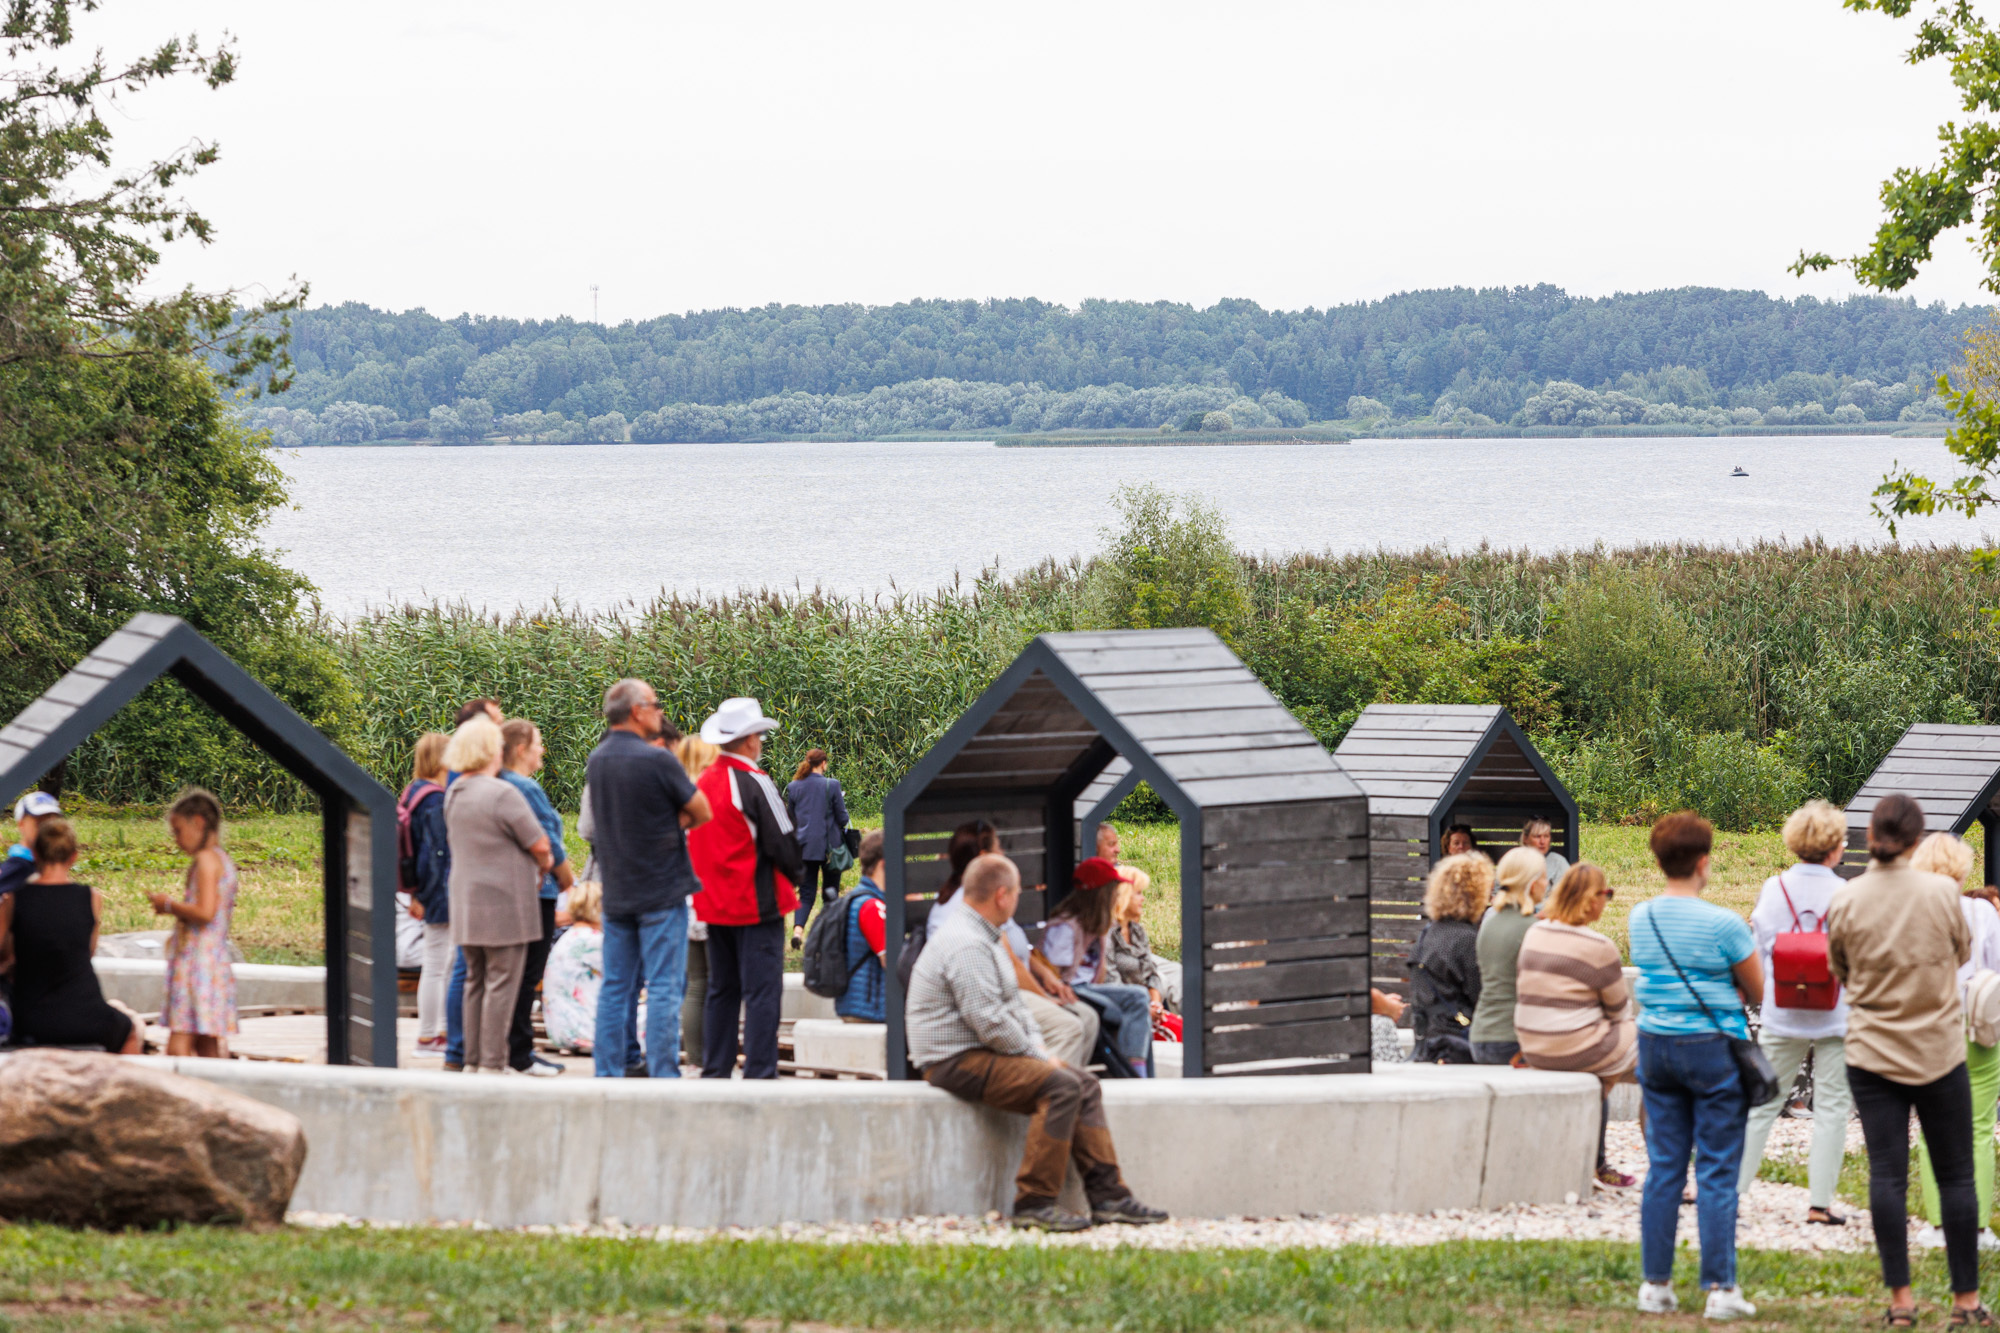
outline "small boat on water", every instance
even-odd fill
[[[1742,466],[1736,466],[1730,475],[1732,477],[1745,477],[1750,476]]]

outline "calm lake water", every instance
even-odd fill
[[[1221,508],[1241,549],[1274,553],[1492,546],[1544,550],[1682,540],[1736,545],[1765,537],[1879,543],[1887,536],[1868,512],[1870,492],[1894,461],[1949,475],[1940,441],[1850,436],[1359,442],[1342,445],[999,449],[984,443],[944,443],[314,448],[279,454],[296,506],[273,519],[265,536],[320,587],[328,611],[348,617],[374,605],[443,600],[503,611],[561,601],[595,610],[646,601],[658,594],[804,588],[858,595],[938,589],[996,562],[1005,572],[1097,550],[1115,488],[1134,481],[1198,493]],[[1938,519],[1904,527],[1904,541],[1980,541],[1979,524]]]

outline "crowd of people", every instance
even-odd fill
[[[1649,844],[1666,884],[1628,917],[1632,987],[1617,943],[1595,928],[1616,894],[1602,868],[1555,853],[1549,824],[1535,820],[1495,862],[1467,826],[1449,828],[1425,889],[1424,924],[1409,958],[1412,1049],[1397,1038],[1404,1001],[1373,991],[1374,1057],[1591,1073],[1603,1087],[1596,1178],[1612,1190],[1636,1183],[1607,1160],[1604,1129],[1615,1084],[1639,1084],[1648,1162],[1641,1203],[1642,1312],[1668,1313],[1680,1206],[1694,1204],[1708,1317],[1754,1315],[1735,1278],[1736,1206],[1758,1175],[1771,1129],[1809,1066],[1812,1120],[1806,1225],[1844,1226],[1834,1198],[1850,1114],[1858,1114],[1869,1155],[1871,1213],[1893,1328],[1915,1321],[1907,1250],[1908,1124],[1916,1116],[1925,1245],[1945,1250],[1956,1326],[1992,1326],[1978,1294],[1978,1252],[2000,1247],[1992,1231],[1995,1109],[2000,1109],[2000,889],[1970,881],[1973,852],[1951,833],[1929,833],[1915,800],[1890,795],[1870,812],[1867,871],[1843,880],[1847,817],[1822,800],[1796,810],[1781,833],[1795,864],[1766,881],[1748,920],[1707,900],[1714,829],[1691,811],[1658,819]],[[418,1054],[469,1073],[561,1074],[532,1042],[536,998],[548,1041],[615,1077],[775,1078],[787,942],[839,980],[825,990],[844,1021],[885,1021],[888,917],[882,833],[855,831],[825,750],[810,751],[782,792],[760,763],[772,721],[753,698],[726,699],[691,737],[678,734],[647,682],[627,678],[604,694],[604,735],[588,758],[579,827],[591,857],[575,871],[561,818],[536,778],[545,758],[540,728],[485,697],[466,703],[452,732],[422,735],[398,806],[399,888],[417,980]],[[910,1061],[926,1081],[956,1096],[1030,1117],[1014,1212],[1016,1225],[1057,1230],[1162,1219],[1123,1185],[1092,1068],[1125,1078],[1152,1075],[1155,1042],[1180,1040],[1180,966],[1153,954],[1142,919],[1148,877],[1122,859],[1119,831],[1107,824],[1035,940],[1016,922],[1022,875],[993,824],[973,819],[951,832],[942,887],[909,896],[914,924],[900,951]],[[0,863],[0,1020],[13,1043],[141,1050],[139,1016],[105,999],[91,963],[105,911],[101,891],[75,880],[78,840],[56,797],[33,791],[13,809],[19,840]],[[147,895],[169,929],[163,1024],[170,1054],[223,1057],[238,1025],[228,936],[239,884],[214,796],[189,789],[166,812],[173,840],[189,859],[181,893]],[[1055,1198],[1071,1163],[1083,1178],[1090,1214],[1066,1214]]]
[[[402,899],[407,917],[421,923],[418,1054],[470,1073],[556,1074],[562,1066],[533,1053],[530,1002],[538,990],[545,1038],[557,1049],[590,1055],[596,1076],[675,1078],[691,1063],[707,1078],[775,1079],[786,948],[808,952],[814,899],[843,967],[834,1011],[847,1022],[883,1022],[887,1016],[887,907],[882,834],[855,831],[825,750],[810,750],[782,793],[761,764],[766,736],[778,726],[748,697],[725,700],[691,737],[678,734],[646,681],[617,681],[604,696],[605,735],[587,759],[578,830],[592,853],[581,871],[572,870],[560,820],[535,777],[543,759],[540,730],[485,697],[466,703],[451,734],[427,733],[415,745],[411,780],[398,799]],[[1160,1219],[1122,1186],[1088,1065],[1102,1059],[1127,1076],[1148,1076],[1154,1033],[1178,1037],[1178,969],[1153,954],[1140,919],[1146,882],[1136,868],[1117,863],[1117,829],[1100,830],[1101,856],[1083,861],[1041,940],[1032,945],[1009,911],[991,922],[1000,891],[966,892],[977,866],[1006,866],[1018,899],[1019,877],[993,826],[974,820],[953,833],[937,903],[903,949],[907,991],[966,1043],[911,1047],[914,1063],[938,1087],[1030,1116],[1035,1153],[1021,1175],[1017,1225],[1059,1229]],[[978,930],[985,919],[1008,960],[1002,987],[965,990],[948,941]],[[1086,1167],[1091,1216],[1064,1214],[1051,1186],[1072,1156]],[[1011,1073],[1002,1081],[970,1078],[982,1050]],[[859,868],[857,886],[841,891],[847,869]]]
[[[1614,1084],[1638,1083],[1648,1162],[1641,1198],[1641,1312],[1667,1314],[1679,1306],[1671,1283],[1680,1207],[1694,1203],[1708,1319],[1754,1316],[1736,1281],[1737,1202],[1758,1177],[1772,1125],[1792,1101],[1803,1068],[1811,1071],[1807,1225],[1845,1226],[1834,1199],[1850,1119],[1857,1111],[1868,1150],[1870,1215],[1889,1299],[1885,1325],[1912,1328],[1917,1317],[1908,1261],[1909,1120],[1921,1129],[1917,1154],[1927,1220],[1917,1243],[1946,1251],[1954,1327],[1992,1327],[1978,1294],[1978,1252],[2000,1246],[1987,1224],[1993,1204],[1995,1114],[2000,1101],[2000,890],[1971,880],[1973,851],[1952,833],[1928,833],[1917,801],[1895,794],[1870,811],[1867,870],[1849,881],[1835,872],[1848,850],[1845,813],[1819,800],[1792,813],[1781,834],[1795,863],[1763,885],[1749,920],[1706,899],[1714,840],[1711,824],[1690,811],[1666,815],[1651,827],[1649,844],[1666,886],[1630,913],[1627,944],[1637,985],[1628,987],[1617,944],[1594,928],[1615,892],[1601,868],[1585,862],[1559,867],[1544,825],[1530,825],[1495,865],[1467,827],[1453,827],[1427,885],[1424,924],[1409,960],[1414,1059],[1589,1072],[1603,1085],[1597,1179],[1611,1189],[1635,1183],[1605,1160],[1603,1126]],[[1376,1060],[1406,1059],[1394,1034],[1402,1002],[1375,992]]]

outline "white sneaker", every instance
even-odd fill
[[[1675,1313],[1678,1308],[1677,1297],[1672,1285],[1644,1282],[1638,1294],[1637,1309],[1642,1313],[1655,1314]]]
[[[1708,1295],[1704,1317],[1711,1320],[1730,1320],[1755,1316],[1757,1308],[1743,1297],[1739,1287],[1712,1288]]]
[[[1982,1228],[1977,1237],[1978,1249],[1983,1252],[1988,1252],[2000,1250],[2000,1236],[1996,1236],[1990,1228]]]
[[[1915,1238],[1915,1242],[1920,1248],[1932,1250],[1944,1249],[1946,1244],[1944,1236],[1940,1228],[1927,1224],[1920,1228]]]

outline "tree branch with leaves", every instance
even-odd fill
[[[1825,253],[1801,254],[1790,270],[1796,275],[1846,266],[1871,289],[1893,291],[1906,287],[1932,258],[1936,241],[1947,232],[1971,225],[1971,240],[1986,265],[1985,289],[2000,295],[2000,141],[2000,126],[1985,118],[2000,113],[2000,33],[1965,0],[1948,0],[1918,22],[1917,39],[1905,55],[1912,66],[1939,59],[1947,63],[1964,112],[1979,119],[1940,126],[1940,159],[1930,168],[1898,168],[1880,188],[1884,216],[1867,251],[1840,261]],[[1900,518],[1958,512],[1970,518],[1994,503],[2000,464],[2000,332],[1989,326],[1966,333],[1963,365],[1937,378],[1939,393],[1956,418],[1945,445],[1962,466],[1961,475],[1943,484],[1899,466],[1876,487],[1874,509],[1894,537]],[[1916,8],[1916,0],[1841,0],[1845,8],[1907,19]],[[1990,567],[1997,553],[1985,550],[1978,558]]]

